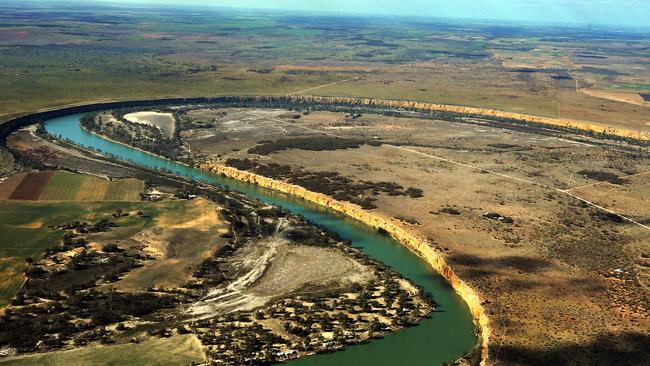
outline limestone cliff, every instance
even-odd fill
[[[482,116],[502,118],[521,121],[529,123],[576,130],[590,133],[606,135],[642,141],[650,141],[650,134],[639,132],[596,125],[591,122],[578,120],[550,118],[490,109],[409,101],[361,98],[307,96],[298,95],[294,96],[270,96],[234,97],[243,100],[249,100],[262,102],[283,101],[302,103],[328,104],[333,105],[348,105],[364,107],[379,107],[423,111],[440,111]]]
[[[260,186],[302,198],[347,215],[377,229],[381,228],[387,232],[395,239],[426,260],[432,267],[446,278],[455,290],[464,300],[468,305],[479,331],[481,346],[481,365],[486,365],[488,361],[488,343],[490,332],[488,325],[489,321],[477,293],[458,277],[440,254],[433,249],[425,239],[419,238],[391,222],[390,220],[364,210],[357,206],[346,202],[338,201],[326,195],[310,191],[302,187],[226,166],[215,164],[203,164],[201,169]]]

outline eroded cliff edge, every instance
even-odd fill
[[[355,205],[345,202],[338,201],[326,195],[310,191],[299,186],[276,180],[234,168],[217,164],[206,163],[199,166],[202,170],[211,172],[280,192],[296,196],[329,208],[335,211],[345,214],[374,228],[384,230],[396,240],[407,247],[425,260],[448,281],[455,290],[467,304],[473,317],[478,330],[480,346],[481,365],[488,365],[488,351],[490,331],[489,321],[478,294],[462,280],[457,276],[441,255],[435,252],[428,244],[427,240],[419,238],[393,223],[389,220],[368,212]]]
[[[81,113],[118,108],[143,107],[149,106],[153,107],[177,104],[222,104],[235,107],[260,106],[275,107],[287,107],[286,104],[299,106],[320,105],[358,107],[370,107],[383,108],[399,111],[404,110],[420,112],[444,112],[473,117],[496,118],[511,122],[516,122],[552,128],[599,137],[624,139],[645,144],[650,143],[650,135],[646,132],[640,132],[617,128],[607,127],[587,121],[554,118],[515,113],[492,109],[409,101],[363,98],[314,96],[307,95],[279,96],[240,96],[233,95],[227,96],[173,98],[107,102],[53,109],[30,114],[15,118],[0,124],[0,144],[14,130],[40,121],[76,113]]]
[[[428,112],[434,111],[455,113],[461,115],[491,117],[574,131],[589,134],[607,136],[645,142],[650,141],[650,135],[646,133],[617,128],[601,126],[590,121],[544,117],[492,109],[411,101],[346,97],[337,97],[302,95],[293,96],[267,96],[245,97],[257,102],[265,102],[284,101],[296,103],[306,103],[328,105],[345,105],[361,107],[374,107],[387,108],[395,110],[404,110]]]

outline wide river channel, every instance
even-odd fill
[[[441,275],[436,272],[424,261],[396,241],[357,221],[310,202],[232,179],[208,173],[113,142],[87,132],[81,128],[79,122],[81,114],[75,114],[46,121],[45,126],[49,133],[83,147],[88,147],[122,160],[151,168],[164,168],[180,176],[187,176],[200,181],[239,191],[249,197],[258,199],[266,203],[282,207],[328,229],[351,241],[353,246],[361,250],[369,256],[384,263],[407,278],[415,282],[433,297],[438,306],[430,318],[424,320],[420,324],[363,344],[348,347],[342,351],[306,357],[287,363],[296,366],[325,365],[329,366],[396,365],[439,365],[445,362],[457,359],[476,345],[478,341],[471,315],[467,306]]]

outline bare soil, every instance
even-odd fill
[[[52,172],[39,172],[35,173],[28,173],[10,196],[9,199],[20,200],[37,200],[43,190],[47,184],[52,175]]]

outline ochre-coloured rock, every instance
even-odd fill
[[[445,262],[444,258],[433,249],[425,239],[419,238],[393,223],[389,220],[364,210],[358,206],[350,203],[338,201],[326,195],[310,191],[302,187],[233,168],[217,164],[203,164],[200,168],[204,170],[270,189],[302,198],[329,208],[333,210],[347,215],[377,229],[381,228],[402,244],[424,259],[437,271],[443,275],[461,297],[467,303],[470,310],[478,327],[481,345],[481,365],[487,364],[488,352],[488,343],[490,332],[488,325],[489,321],[477,293],[456,275],[450,266]]]
[[[262,102],[281,101],[290,101],[304,103],[327,104],[341,104],[359,106],[380,107],[426,111],[438,111],[487,116],[510,119],[531,123],[577,130],[598,134],[603,134],[641,141],[650,141],[650,134],[601,126],[585,121],[544,117],[482,108],[460,106],[409,101],[343,97],[328,97],[301,95],[293,96],[264,96],[234,97],[243,100],[250,100]]]

